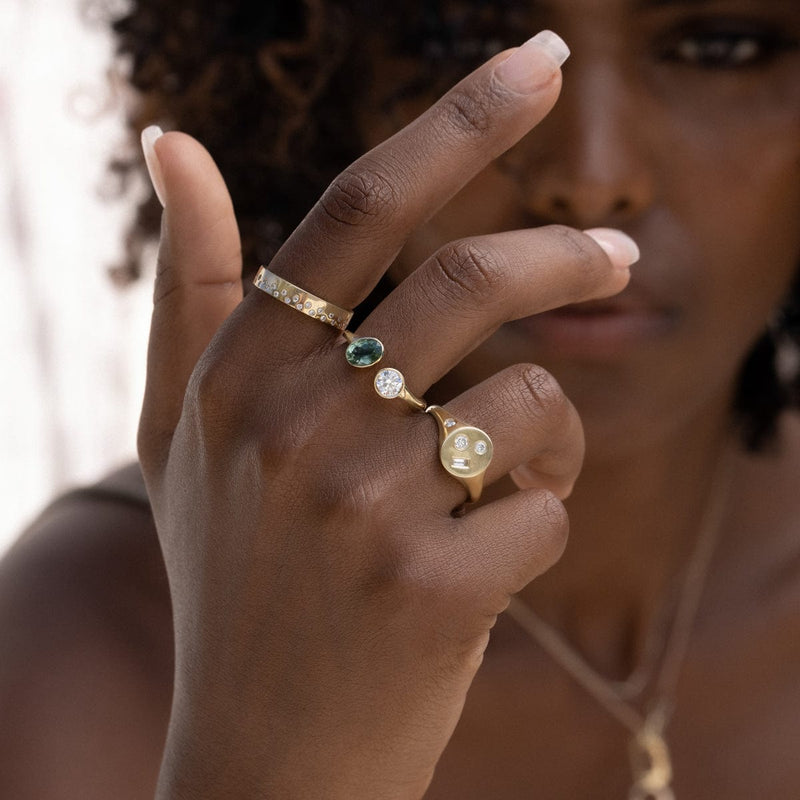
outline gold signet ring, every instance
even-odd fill
[[[439,454],[442,465],[447,472],[456,478],[468,489],[470,502],[477,502],[482,492],[485,473],[493,457],[493,444],[488,434],[479,428],[464,423],[454,417],[443,407],[432,405],[424,409],[436,419],[439,430]]]

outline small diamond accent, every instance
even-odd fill
[[[293,304],[294,303],[298,303],[300,299],[299,295],[295,294],[292,299]]]
[[[310,300],[306,300],[304,305],[306,306],[304,307],[308,309],[312,307],[312,303]]]
[[[287,291],[286,289],[282,289],[281,291],[281,295],[283,296],[287,295]]]
[[[475,445],[474,450],[476,454],[480,455],[484,455],[487,451],[488,447],[486,442],[480,439]]]
[[[273,296],[277,298],[281,295],[279,293],[276,289],[274,292],[273,290]]]
[[[461,458],[457,457],[452,459],[451,460],[451,467],[455,469],[462,470],[468,470],[470,467],[470,458]]]
[[[467,436],[461,434],[456,437],[454,441],[454,447],[458,450],[462,451],[467,449],[469,445],[469,440]]]
[[[404,379],[400,372],[394,369],[388,368],[378,372],[374,381],[375,388],[378,394],[385,398],[391,399],[399,396],[403,390],[404,386]]]
[[[287,304],[291,304],[291,298],[285,296],[284,301]]]
[[[456,425],[456,421],[454,419],[450,418],[446,420],[445,420],[444,424],[446,428],[451,428],[455,426]]]
[[[327,321],[327,317],[325,313],[321,313],[318,318],[322,321]]]
[[[295,307],[299,310],[303,311],[303,304],[301,303],[297,303]]]
[[[316,309],[311,308],[311,309],[308,310],[308,314],[313,317],[317,316],[316,315]]]

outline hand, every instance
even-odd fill
[[[496,449],[487,484],[526,463],[526,490],[453,517],[467,493],[438,463],[436,426],[429,416],[377,397],[370,386],[374,370],[355,370],[345,362],[343,339],[333,330],[255,291],[241,301],[238,233],[224,183],[205,150],[183,134],[166,134],[155,144],[166,200],[139,449],[170,579],[176,642],[176,670],[173,712],[159,789],[159,797],[421,798],[457,721],[495,620],[513,594],[552,564],[564,548],[567,524],[562,502],[577,474],[584,450],[580,422],[554,380],[539,368],[523,364],[501,372],[447,404],[453,414],[490,432]],[[560,88],[560,69],[542,48],[532,44],[493,59],[470,75],[410,126],[354,163],[337,178],[270,264],[274,272],[345,308],[364,300],[412,231],[485,166],[525,134],[551,109]],[[628,281],[627,261],[615,264],[593,238],[561,226],[471,238],[449,244],[424,263],[377,307],[359,331],[384,341],[388,364],[401,368],[416,395],[425,391],[504,322],[565,304],[614,294]]]

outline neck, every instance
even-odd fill
[[[611,678],[623,680],[645,659],[652,634],[671,619],[686,567],[695,547],[728,436],[727,417],[717,414],[697,421],[639,450],[604,458],[592,457],[590,441],[587,462],[571,498],[566,502],[571,522],[570,542],[560,562],[525,589],[520,598],[556,627],[597,670]],[[709,426],[709,418],[721,421]]]

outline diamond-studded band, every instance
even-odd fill
[[[340,330],[344,331],[352,318],[354,312],[342,308],[321,298],[278,276],[262,266],[257,273],[253,282],[256,287],[288,306],[310,317]]]
[[[462,422],[454,417],[443,407],[432,405],[424,409],[436,419],[439,430],[440,460],[445,470],[460,481],[468,490],[471,503],[476,501],[481,497],[485,473],[493,457],[493,442],[485,431]]]

